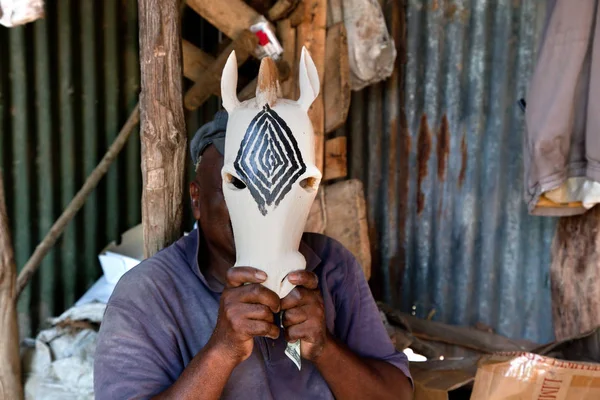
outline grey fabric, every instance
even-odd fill
[[[226,111],[218,111],[215,115],[212,121],[203,125],[195,134],[190,144],[191,159],[196,166],[204,150],[212,143],[222,155],[224,155],[225,139],[225,133],[228,119],[228,115]]]
[[[538,207],[541,196],[548,198],[569,185],[585,182],[579,189],[583,196],[595,190],[597,194],[600,180],[600,115],[596,108],[600,101],[600,26],[598,10],[598,0],[578,0],[575,7],[572,2],[564,0],[548,2],[548,19],[544,29],[537,62],[528,90],[526,116],[527,130],[524,144],[525,188],[525,198],[528,204],[529,212],[536,215],[561,216],[580,214],[586,211],[585,207],[566,206],[566,202],[560,202],[565,206],[553,207]],[[567,201],[577,204],[580,199],[572,196]]]

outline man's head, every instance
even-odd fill
[[[195,177],[189,186],[193,214],[198,223],[204,238],[232,264],[235,262],[235,248],[229,214],[223,195],[221,172],[223,165],[223,158],[225,142],[225,131],[227,123],[227,115],[226,111],[220,111],[215,116],[213,120],[200,128],[195,135],[190,144],[191,157],[195,167]]]

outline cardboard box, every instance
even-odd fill
[[[565,361],[530,353],[521,353],[490,356],[482,360],[476,376],[471,400],[519,400],[523,399],[556,400],[576,399],[581,400],[600,400],[600,364],[571,361]]]
[[[482,355],[456,360],[442,360],[411,364],[411,369],[415,383],[415,400],[444,400],[461,399],[482,400],[593,400],[600,400],[600,328],[576,337],[536,348],[529,352],[510,352]]]

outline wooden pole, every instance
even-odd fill
[[[306,46],[312,57],[317,68],[321,86],[320,94],[312,105],[309,111],[309,116],[313,124],[315,136],[315,163],[320,170],[324,172],[324,139],[325,123],[323,94],[324,90],[325,66],[326,29],[327,15],[327,0],[304,0],[304,17],[297,29],[297,51],[296,60],[300,59],[299,55],[303,46]]]
[[[2,175],[0,172],[0,399],[13,399],[18,400],[23,398],[21,382],[21,371],[15,294],[16,288],[16,270],[4,197],[4,189]]]
[[[182,51],[179,6],[178,0],[138,0],[141,74],[140,109],[143,189],[142,196],[142,219],[144,235],[144,256],[149,257],[180,238],[183,209],[184,175],[187,142],[183,104],[182,79]]]
[[[297,99],[295,86],[297,86],[298,77],[297,74],[298,69],[296,59],[296,29],[291,26],[291,22],[289,19],[285,19],[278,22],[277,27],[277,33],[284,50],[283,59],[290,66],[292,73],[292,78],[286,81],[281,84],[282,93],[285,98],[292,98]]]
[[[591,210],[580,216],[560,218],[552,246],[552,261],[550,266],[553,321],[556,340],[563,340],[580,334],[595,328],[600,325],[600,207],[596,206]]]
[[[346,32],[345,25],[341,22],[328,28],[326,40],[326,55],[325,64],[327,68],[325,72],[325,77],[323,94],[324,102],[324,112],[325,134],[330,133],[343,126],[346,121],[349,111],[351,99],[350,78],[350,73]]]

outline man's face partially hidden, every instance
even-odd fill
[[[194,217],[197,220],[204,239],[220,253],[232,264],[235,262],[235,247],[229,213],[223,196],[221,171],[224,163],[224,158],[213,145],[209,145],[202,155],[200,163],[196,171],[196,176],[194,181],[190,183],[190,192]]]

